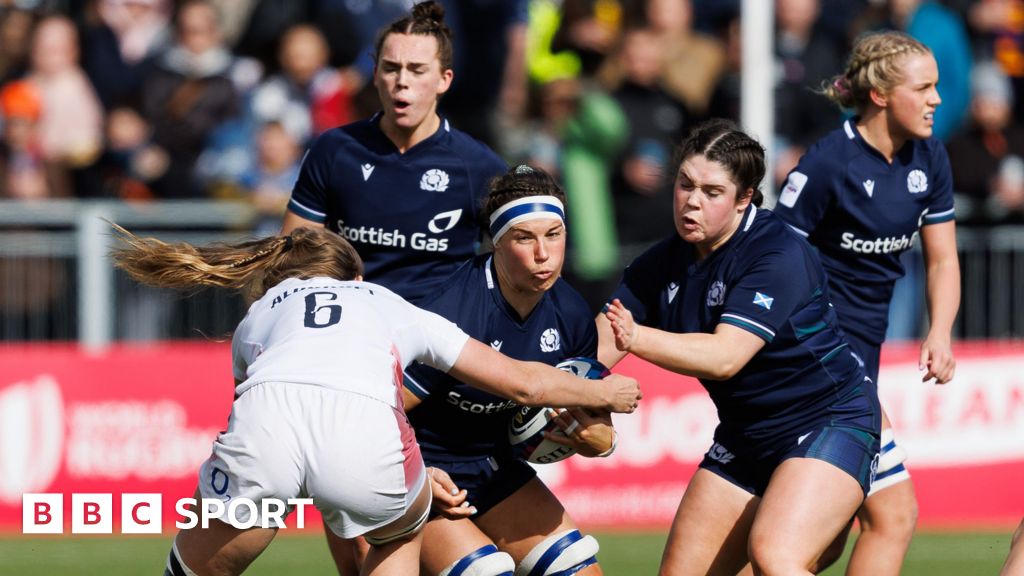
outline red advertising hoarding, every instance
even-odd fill
[[[72,345],[21,345],[0,347],[0,531],[21,532],[24,493],[62,494],[67,509],[73,493],[112,494],[114,532],[118,531],[122,494],[161,494],[165,527],[180,519],[173,505],[194,493],[198,466],[209,454],[211,441],[227,422],[233,394],[229,347],[225,344],[172,344],[115,347],[93,356]],[[920,504],[922,526],[1013,526],[1024,516],[1024,353],[1024,343],[958,346],[958,372],[953,384],[939,387],[920,383],[916,347],[891,347],[884,350],[879,393],[896,427],[898,441],[907,448]],[[717,419],[712,403],[695,380],[667,373],[630,357],[615,369],[641,379],[645,397],[637,413],[614,417],[620,439],[618,451],[608,459],[573,458],[537,468],[579,523],[592,527],[631,529],[668,527],[687,482],[709,444]],[[307,514],[307,522],[318,527],[314,514]]]

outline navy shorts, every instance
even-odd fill
[[[446,461],[423,454],[424,464],[446,471],[458,488],[467,490],[467,501],[477,509],[477,516],[481,516],[525,485],[536,476],[536,471],[523,460],[512,457],[491,457],[467,461]],[[433,512],[431,517],[437,516]]]
[[[717,429],[714,442],[699,466],[724,478],[730,482],[759,497],[763,496],[774,471],[786,459],[799,457],[819,459],[837,466],[856,480],[866,495],[877,468],[880,448],[878,433],[856,428],[831,425],[822,425],[806,433],[783,438],[772,442],[755,443],[741,434],[731,435]]]

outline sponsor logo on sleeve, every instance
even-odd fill
[[[779,203],[790,208],[794,206],[807,182],[808,178],[805,174],[794,170],[789,175],[786,183],[779,198]]]

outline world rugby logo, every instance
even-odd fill
[[[64,406],[59,386],[51,376],[43,375],[30,382],[19,382],[0,390],[0,502],[7,504],[20,504],[24,493],[44,491],[53,481],[59,471],[62,459],[64,440]]]
[[[447,173],[439,169],[431,169],[424,173],[421,179],[420,186],[422,190],[442,192],[448,188],[449,182],[449,177]]]

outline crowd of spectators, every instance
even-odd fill
[[[250,200],[262,215],[257,232],[274,234],[305,148],[320,132],[375,112],[371,52],[377,29],[411,7],[413,0],[0,0],[0,198],[32,199],[61,197],[123,199],[237,198]],[[454,83],[440,110],[455,126],[490,144],[511,163],[532,162],[563,180],[575,218],[570,230],[572,244],[585,247],[570,260],[572,280],[602,295],[623,264],[653,240],[671,233],[671,159],[675,146],[692,125],[709,116],[738,118],[740,106],[740,0],[442,0],[457,38]],[[1024,98],[1016,97],[1024,84],[1024,0],[776,0],[774,87],[775,118],[773,186],[779,184],[809,144],[838,125],[843,115],[815,91],[825,79],[841,70],[853,38],[865,31],[895,27],[917,37],[934,51],[940,70],[942,103],[936,118],[936,135],[947,142],[954,171],[960,223],[979,226],[1024,222]]]
[[[0,2],[0,106],[3,121],[2,196],[17,198],[63,197],[140,199],[250,197],[269,215],[281,211],[279,196],[301,152],[318,133],[375,111],[373,90],[367,90],[375,29],[411,7],[412,0],[188,0],[89,0],[74,2],[4,0]],[[590,144],[605,170],[608,213],[615,221],[588,223],[609,230],[621,245],[644,243],[666,231],[651,225],[651,215],[667,205],[666,166],[674,145],[692,124],[708,116],[737,117],[739,108],[739,0],[445,0],[457,41],[455,84],[441,106],[452,123],[499,149],[510,162],[531,161],[561,175],[565,148]],[[924,41],[936,53],[943,97],[935,133],[948,142],[969,222],[990,223],[1021,219],[1019,130],[1024,123],[1024,104],[1014,96],[1024,80],[1024,0],[776,0],[775,80],[776,134],[773,144],[777,183],[810,142],[835,127],[842,115],[813,91],[842,65],[853,37],[867,29],[900,28]],[[572,127],[589,134],[596,129],[605,142],[573,142]]]

